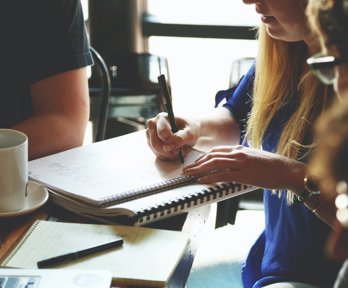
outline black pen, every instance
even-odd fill
[[[171,126],[172,133],[176,133],[178,130],[176,122],[173,111],[171,98],[167,84],[165,77],[162,73],[159,77],[158,75],[158,81],[163,97],[162,97],[164,105],[168,114],[169,121]],[[184,163],[184,157],[182,149],[180,148],[179,152],[179,156],[181,163]]]
[[[123,238],[120,238],[115,241],[106,243],[101,245],[74,252],[65,254],[58,256],[39,261],[37,263],[38,268],[46,268],[67,262],[77,259],[79,259],[85,256],[99,252],[110,248],[122,246],[123,242]]]

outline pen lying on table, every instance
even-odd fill
[[[85,256],[89,255],[109,249],[115,247],[119,247],[123,245],[123,240],[124,239],[120,238],[115,241],[111,242],[110,242],[100,245],[82,250],[70,253],[69,253],[54,257],[39,261],[37,263],[38,268],[47,268],[60,264],[84,257]]]

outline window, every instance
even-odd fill
[[[166,57],[169,63],[170,78],[172,86],[173,105],[176,112],[182,114],[192,113],[203,114],[214,106],[214,98],[217,91],[228,88],[229,84],[232,62],[236,59],[244,57],[255,57],[257,49],[256,40],[223,39],[183,37],[149,36],[149,52]],[[257,25],[258,19],[253,6],[244,5],[242,1],[230,0],[221,0],[217,1],[209,0],[148,0],[148,12],[160,23],[179,23],[203,25],[222,25],[227,27],[236,26],[246,26],[253,27]]]
[[[255,9],[253,5],[246,5],[240,0],[171,0],[148,0],[148,12],[151,14],[156,16],[159,21],[171,23],[181,23],[221,25],[252,26],[258,25],[258,18],[254,10]]]

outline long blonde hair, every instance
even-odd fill
[[[271,38],[268,34],[264,25],[261,25],[259,32],[259,51],[256,63],[253,103],[252,109],[248,123],[247,132],[247,138],[250,144],[256,148],[262,148],[263,137],[268,126],[277,112],[290,98],[299,93],[298,105],[296,110],[285,125],[281,134],[277,149],[277,153],[292,159],[303,160],[311,149],[313,137],[313,125],[315,120],[324,108],[328,105],[328,101],[331,89],[321,84],[305,67],[305,60],[308,55],[308,49],[303,41],[295,42],[287,42]],[[293,203],[294,199],[294,195],[290,190],[288,193],[288,202]]]

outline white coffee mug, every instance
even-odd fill
[[[27,194],[28,174],[28,139],[26,135],[19,131],[11,129],[0,129],[0,213],[10,212],[19,210],[23,208],[25,203],[25,198]]]

